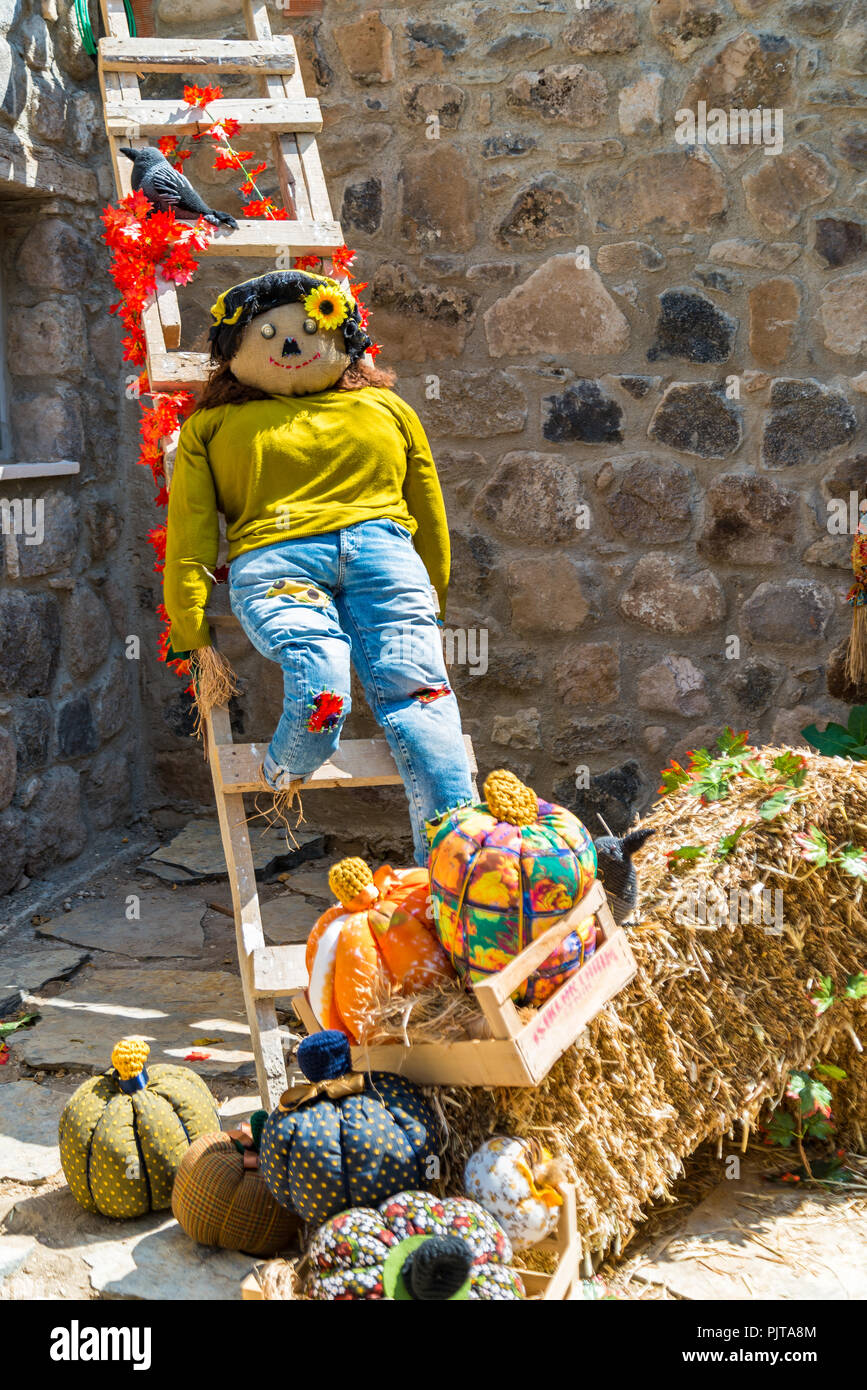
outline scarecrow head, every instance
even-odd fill
[[[212,362],[229,364],[232,373],[241,383],[275,395],[303,395],[326,390],[335,385],[345,370],[359,359],[371,342],[360,323],[359,309],[350,294],[329,278],[295,270],[274,272],[243,282],[222,293],[210,310],[214,322],[210,332]]]

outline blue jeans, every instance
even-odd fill
[[[278,791],[295,778],[306,779],[335,753],[350,706],[350,659],[360,678],[368,703],[383,730],[405,786],[410,809],[416,863],[425,865],[428,851],[424,820],[474,797],[456,698],[449,688],[429,576],[407,530],[391,520],[369,520],[331,533],[293,539],[247,552],[231,562],[229,580],[231,606],[250,642],[261,654],[281,665],[284,676],[284,709],[264,761],[265,778]]]

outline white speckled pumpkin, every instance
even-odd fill
[[[466,1194],[500,1222],[515,1249],[532,1246],[551,1234],[557,1225],[563,1198],[556,1184],[561,1175],[549,1152],[536,1142],[508,1136],[495,1136],[480,1147],[469,1159],[465,1167],[464,1182]]]

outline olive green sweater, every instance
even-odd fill
[[[335,531],[369,519],[388,518],[408,527],[444,610],[450,567],[449,537],[441,489],[427,440],[416,413],[389,389],[368,387],[355,391],[332,390],[299,397],[280,396],[194,412],[181,428],[169,499],[163,599],[171,622],[170,641],[176,653],[211,644],[205,613],[220,545],[218,513],[225,515],[230,560],[248,551],[291,539]]]

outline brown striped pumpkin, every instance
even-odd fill
[[[258,1156],[247,1135],[238,1132],[238,1140],[247,1146],[241,1153],[233,1133],[217,1132],[201,1136],[189,1148],[177,1170],[172,1196],[172,1212],[184,1232],[198,1243],[261,1256],[272,1256],[289,1247],[302,1224],[299,1218],[279,1205],[270,1194],[258,1169]]]

